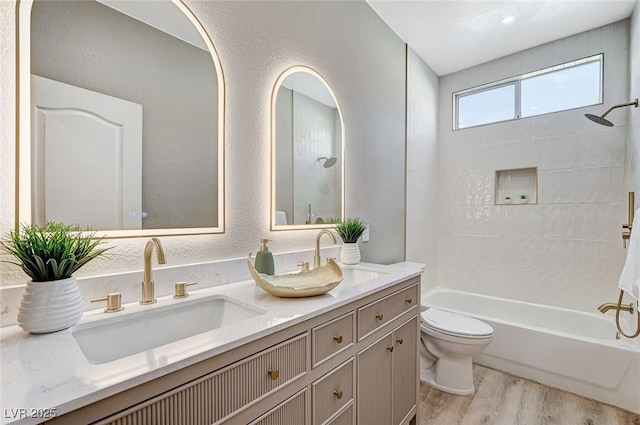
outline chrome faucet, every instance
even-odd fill
[[[322,230],[317,234],[316,239],[315,247],[314,264],[314,268],[315,268],[319,267],[321,263],[320,250],[320,239],[323,234],[325,234],[329,236],[333,244],[337,243],[334,234],[327,230]]]
[[[152,274],[151,257],[155,246],[157,256],[158,264],[165,264],[166,262],[163,248],[158,238],[151,238],[147,243],[144,250],[144,273],[142,285],[142,297],[140,304],[146,305],[147,304],[152,304],[156,302],[154,295],[154,283],[152,279]]]

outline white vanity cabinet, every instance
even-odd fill
[[[362,296],[347,304],[333,308],[246,344],[66,414],[47,422],[53,424],[85,423],[107,425],[232,425],[238,424],[273,425],[400,425],[417,424],[418,372],[418,328],[420,277],[414,277]]]

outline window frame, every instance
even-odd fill
[[[533,115],[524,118],[529,118],[602,104],[604,103],[604,52],[596,54],[554,65],[508,78],[481,85],[458,91],[453,93],[453,115],[452,129],[454,131],[511,121],[522,119],[522,113],[521,81],[542,75],[554,73],[593,62],[599,62],[600,66],[599,97],[600,101],[597,103]],[[509,85],[514,85],[514,118],[461,127],[459,127],[459,99],[469,96]]]

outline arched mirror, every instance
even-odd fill
[[[344,126],[341,111],[335,95],[323,77],[309,67],[297,66],[288,69],[277,78],[272,97],[272,122],[271,161],[272,173],[271,230],[305,229],[316,227],[330,227],[333,220],[344,218]]]
[[[47,221],[59,221],[91,227],[108,237],[209,233],[224,232],[224,80],[218,57],[210,38],[190,10],[179,0],[128,1],[109,0],[87,1],[22,0],[19,7],[19,154],[18,211],[19,221],[42,224]]]

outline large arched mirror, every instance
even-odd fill
[[[131,2],[114,0],[58,1],[54,0],[22,1],[19,7],[19,149],[18,221],[42,224],[48,220],[89,226],[108,237],[209,233],[224,232],[224,80],[218,57],[210,38],[190,10],[179,0],[152,0]]]
[[[277,78],[272,97],[272,111],[271,160],[272,173],[271,204],[271,230],[305,229],[316,227],[329,227],[331,222],[344,217],[344,127],[341,111],[335,95],[323,77],[309,67],[297,66],[288,69]]]

